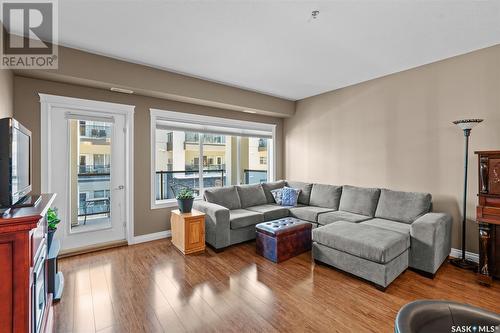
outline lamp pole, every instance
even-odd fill
[[[476,125],[483,121],[482,119],[464,119],[452,122],[463,130],[465,139],[465,150],[464,173],[463,202],[462,219],[462,249],[461,258],[455,258],[450,261],[455,266],[465,269],[476,270],[477,268],[477,264],[471,261],[466,259],[466,244],[467,202],[467,192],[468,184],[467,180],[468,172],[468,162],[469,140],[471,129]]]
[[[463,204],[463,209],[462,232],[462,261],[466,261],[466,223],[467,201],[467,192],[468,184],[467,180],[468,172],[468,158],[469,144],[469,140],[471,129],[464,129],[465,143],[465,156],[464,177],[464,181]]]

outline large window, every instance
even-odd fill
[[[175,205],[175,193],[183,188],[191,188],[199,198],[205,189],[220,186],[240,184],[249,184],[262,182],[274,179],[273,146],[274,125],[254,123],[203,116],[189,115],[167,111],[151,110],[152,162],[154,169],[152,173],[152,208]]]

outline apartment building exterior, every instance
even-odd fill
[[[156,136],[156,169],[158,188],[157,199],[172,199],[175,195],[175,191],[183,187],[189,187],[199,193],[201,184],[204,188],[234,184],[246,184],[259,183],[267,180],[269,151],[268,150],[268,138],[241,137],[208,133],[189,132],[164,129],[157,129]]]
[[[109,215],[110,207],[110,170],[111,148],[111,132],[113,127],[111,123],[93,121],[77,120],[75,134],[77,153],[78,157],[76,171],[77,169],[77,190],[78,218],[73,218],[72,225],[77,226],[87,222],[88,219]]]

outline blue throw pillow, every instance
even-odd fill
[[[276,204],[281,205],[282,203],[282,189],[284,188],[281,188],[277,189],[271,190],[271,194],[272,194],[274,199],[276,203]]]
[[[297,204],[298,197],[300,193],[301,190],[288,187],[283,187],[282,190],[281,205],[284,206],[296,206]]]

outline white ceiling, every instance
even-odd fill
[[[294,100],[300,99],[500,43],[500,0],[492,1],[483,0],[385,1],[378,0],[362,1],[165,1],[59,0],[59,34],[60,44],[129,61],[152,66]],[[320,9],[319,19],[311,20],[311,10]]]

